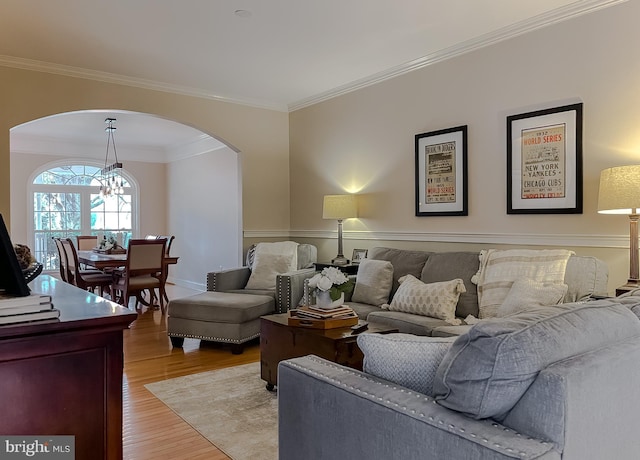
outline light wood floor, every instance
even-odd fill
[[[174,460],[216,460],[229,458],[144,388],[145,384],[190,374],[259,361],[259,345],[257,341],[251,343],[241,355],[233,355],[227,346],[208,343],[200,344],[199,340],[185,339],[183,349],[172,349],[166,330],[166,318],[159,310],[153,311],[144,309],[129,329],[124,332],[123,430],[123,452],[125,460],[169,459]],[[169,299],[187,296],[197,292],[171,285],[166,288]]]

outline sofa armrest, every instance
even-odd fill
[[[207,291],[224,291],[244,289],[249,279],[251,271],[248,267],[239,267],[241,268],[236,268],[207,273]]]
[[[312,277],[316,272],[314,268],[306,268],[277,275],[276,280],[276,307],[277,313],[284,313],[292,309],[297,308],[304,294],[304,284],[305,280]]]
[[[279,459],[284,460],[307,458],[352,458],[381,459],[399,458],[444,459],[484,459],[489,460],[523,458],[548,460],[561,458],[559,453],[548,443],[521,435],[491,420],[474,420],[439,405],[431,398],[378,378],[335,364],[313,355],[280,362],[278,369]]]

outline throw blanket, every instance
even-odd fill
[[[480,251],[480,267],[478,273],[472,277],[472,282],[478,285],[479,319],[495,317],[498,307],[502,304],[515,280],[526,278],[541,282],[563,284],[567,262],[573,252],[561,249],[553,250],[526,250],[522,249],[506,250],[497,250],[492,249]]]

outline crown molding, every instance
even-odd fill
[[[488,34],[484,34],[456,45],[409,62],[298,101],[285,105],[262,100],[225,96],[202,89],[133,77],[28,59],[4,55],[0,55],[0,66],[15,68],[61,75],[184,95],[282,112],[291,112],[351,92],[358,90],[466,53],[554,24],[624,2],[629,0],[579,0],[568,5],[517,23]]]
[[[497,43],[532,31],[624,2],[629,0],[582,0],[511,25],[490,33],[484,34],[472,39],[460,43],[409,62],[335,88],[325,92],[289,104],[289,112],[301,109],[396,77]]]
[[[201,89],[145,79],[86,69],[70,66],[4,55],[0,55],[0,66],[60,75],[134,87],[212,100],[283,112],[287,112],[288,108],[284,105],[259,100],[229,97],[220,95]]]
[[[525,246],[570,247],[629,248],[629,235],[554,234],[536,234],[476,233],[431,233],[370,231],[343,231],[343,239],[352,240],[431,242],[493,244],[499,244]],[[337,239],[337,231],[309,230],[271,230],[267,231],[257,230],[245,230],[242,235],[246,238],[258,239],[263,238],[302,238],[325,239]]]

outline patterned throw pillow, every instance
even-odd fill
[[[397,311],[432,317],[444,320],[451,325],[458,325],[462,322],[454,316],[460,294],[466,291],[463,280],[458,278],[450,281],[432,283],[426,284],[411,275],[406,275],[399,280],[401,284],[394,296],[390,305],[385,304],[381,308],[393,311]]]
[[[529,279],[521,279],[515,281],[512,286],[503,303],[498,307],[496,316],[500,317],[537,307],[551,306],[559,304],[563,300],[568,288],[568,284],[557,284],[540,282]]]
[[[387,380],[426,395],[432,396],[433,382],[439,365],[451,345],[457,337],[429,337],[398,333],[392,334],[381,334],[363,333],[358,336],[357,342],[364,355],[363,370],[367,373]]]

